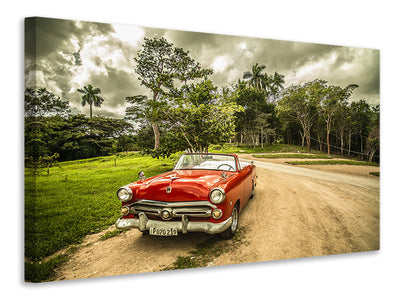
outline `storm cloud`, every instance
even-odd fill
[[[124,116],[126,104],[125,97],[150,93],[139,82],[134,71],[135,67],[134,59],[145,37],[163,36],[176,46],[188,51],[190,55],[204,67],[214,69],[214,74],[209,78],[219,87],[233,85],[256,63],[266,66],[265,72],[272,74],[277,71],[285,76],[285,86],[321,78],[332,84],[344,87],[354,83],[359,85],[352,96],[351,101],[363,99],[374,105],[379,104],[380,83],[380,50],[359,48],[255,38],[152,28],[145,28],[129,25],[110,24],[42,18],[31,18],[26,20],[25,55],[25,81],[27,87],[45,87],[55,94],[70,102],[73,112],[87,114],[88,108],[80,105],[81,94],[76,91],[89,83],[101,89],[104,102],[101,108],[95,108],[94,114],[119,118]]]

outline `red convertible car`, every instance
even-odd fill
[[[240,162],[236,154],[187,153],[182,155],[172,171],[145,179],[143,172],[140,172],[138,181],[122,187],[118,190],[117,195],[122,204],[121,212],[123,216],[115,222],[118,229],[131,228],[137,228],[143,232],[148,232],[152,235],[171,236],[189,232],[204,232],[212,234],[220,233],[223,238],[232,238],[237,231],[240,212],[253,195],[256,184],[256,167],[252,163]]]

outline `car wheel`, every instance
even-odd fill
[[[234,207],[232,211],[231,218],[232,216],[232,222],[230,227],[220,234],[222,238],[227,239],[228,239],[232,238],[235,234],[238,228],[239,218],[239,203],[237,203]]]
[[[254,196],[255,192],[255,188],[254,179],[252,181],[252,193],[250,197],[251,200]]]

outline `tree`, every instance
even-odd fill
[[[266,135],[266,137],[271,134],[274,134],[275,132],[274,130],[270,128],[271,123],[269,121],[271,114],[270,114],[262,112],[257,115],[257,116],[255,120],[255,125],[256,132],[260,134],[261,146],[262,148],[264,145],[264,135]],[[265,139],[268,140],[268,138]]]
[[[313,129],[312,133],[316,136],[319,146],[319,150],[322,151],[323,151],[323,146],[324,142],[323,141],[323,137],[326,136],[326,123],[321,110],[319,110],[314,119]]]
[[[379,127],[374,127],[370,133],[367,140],[366,147],[367,145],[367,150],[369,154],[369,160],[371,163],[373,159],[376,152],[379,148],[380,140],[380,132]]]
[[[342,105],[347,103],[354,89],[359,86],[355,84],[351,84],[344,89],[338,86],[328,86],[324,87],[322,98],[321,105],[322,114],[325,120],[326,124],[326,135],[327,147],[328,155],[330,155],[330,134],[333,120]]]
[[[138,95],[126,97],[126,100],[129,105],[125,110],[126,118],[137,122],[141,124],[148,122],[151,124],[159,123],[163,117],[163,110],[167,105],[166,99],[158,100],[150,99],[145,95]]]
[[[236,90],[238,90],[239,91],[244,89],[245,87],[246,89],[246,81],[244,81],[239,78],[237,83],[236,86]]]
[[[369,134],[366,145],[367,147],[367,151],[369,154],[369,161],[371,162],[373,159],[377,151],[379,152],[380,144],[380,105],[378,104],[372,108],[370,122],[370,126],[371,124],[372,128]]]
[[[46,172],[48,177],[50,173],[50,168],[53,166],[58,164],[58,163],[57,159],[59,158],[59,154],[57,153],[52,154],[54,155],[48,156],[46,154],[46,156],[42,158],[42,162],[43,166],[47,169]]]
[[[243,136],[245,139],[250,137],[254,146],[258,140],[257,136],[260,131],[260,127],[262,124],[265,128],[265,125],[258,116],[262,112],[262,108],[265,103],[265,93],[262,91],[253,87],[249,87],[238,90],[232,97],[232,101],[243,108],[243,110],[238,111],[235,113],[236,117],[235,125],[236,124],[237,143],[243,142]]]
[[[180,93],[185,97],[173,99],[175,105],[171,105],[165,112],[166,115],[170,122],[171,129],[175,130],[186,144],[186,146],[191,152],[206,151],[211,143],[218,143],[230,137],[234,134],[234,114],[242,108],[237,105],[229,101],[225,101],[218,95],[217,89],[208,79],[197,84],[193,84],[189,86],[185,86],[185,92]]]
[[[318,79],[301,85],[293,85],[285,90],[283,96],[278,103],[278,109],[281,115],[285,114],[300,123],[302,129],[302,133],[307,143],[308,151],[311,152],[311,136],[310,132],[314,122],[314,120],[318,113],[318,107],[323,96],[324,87],[327,81],[319,80]]]
[[[47,124],[46,120],[50,118],[57,118],[64,121],[70,114],[69,102],[62,100],[57,96],[49,91],[45,88],[36,89],[28,88],[25,91],[25,101],[24,105],[25,109],[25,150],[26,166],[35,174],[39,172],[44,158],[49,157],[53,157],[50,148],[48,137],[50,130]]]
[[[25,91],[25,103],[24,101],[25,115],[27,117],[38,117],[51,116],[58,115],[64,117],[68,117],[70,114],[69,102],[62,100],[57,96],[52,93],[45,88],[41,88],[37,89],[27,88]]]
[[[76,90],[84,95],[81,97],[82,101],[81,102],[82,106],[86,106],[84,105],[87,104],[90,106],[90,118],[92,118],[92,108],[93,104],[96,107],[101,107],[101,105],[104,101],[104,99],[100,96],[99,95],[101,92],[100,88],[95,88],[90,84],[88,85],[83,87],[83,89]]]
[[[257,63],[252,67],[252,71],[246,71],[243,76],[243,79],[247,80],[249,85],[255,88],[260,90],[265,89],[265,74],[261,72],[265,69],[265,65],[260,65]]]
[[[372,107],[371,124],[371,125],[375,127],[380,125],[380,106],[379,104],[377,105]]]
[[[351,114],[351,118],[353,126],[350,130],[359,136],[359,146],[361,158],[363,158],[364,152],[365,146],[364,148],[365,140],[368,135],[369,126],[371,123],[371,118],[372,114],[370,106],[365,100],[361,100],[356,102],[352,102],[350,105]]]
[[[345,135],[348,130],[350,126],[352,126],[351,122],[350,109],[348,103],[340,103],[338,109],[336,118],[336,122],[334,123],[336,132],[339,134],[340,140],[340,152],[342,156],[344,152],[345,140]],[[351,131],[350,134],[351,136]]]
[[[284,75],[275,72],[273,76],[270,77],[269,82],[269,90],[273,97],[273,102],[277,101],[276,100],[276,97],[280,90],[281,91],[283,89],[284,79]]]
[[[134,59],[136,63],[136,67],[135,71],[139,76],[139,82],[150,90],[152,94],[151,101],[146,101],[152,111],[151,119],[148,119],[153,129],[154,135],[154,149],[160,148],[160,140],[159,123],[162,119],[164,105],[160,104],[161,100],[169,95],[176,93],[174,85],[174,80],[176,79],[182,82],[186,85],[188,81],[198,78],[202,78],[212,74],[212,70],[208,69],[202,69],[199,63],[190,58],[189,53],[180,48],[176,47],[164,38],[153,37],[152,39],[144,38],[144,43]]]
[[[58,152],[60,161],[88,158],[103,155],[107,155],[113,152],[116,139],[122,136],[131,134],[132,125],[123,120],[100,117],[89,118],[83,115],[73,115],[68,118],[63,118],[59,116],[53,116],[43,117],[37,121],[34,127],[26,123],[25,132],[25,157],[29,160],[31,166],[40,165],[47,157],[51,157]]]

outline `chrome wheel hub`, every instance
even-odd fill
[[[235,207],[232,212],[232,218],[231,231],[234,232],[236,231],[238,224],[238,212],[236,208],[237,207]]]

